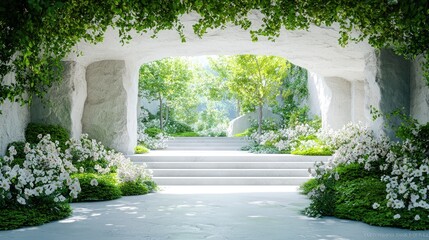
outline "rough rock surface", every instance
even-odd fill
[[[366,75],[365,84],[365,114],[367,121],[375,132],[380,132],[384,131],[388,136],[393,137],[394,133],[389,129],[384,129],[385,118],[380,118],[373,122],[370,110],[371,106],[377,109],[382,113],[390,113],[393,111],[402,109],[405,114],[410,114],[410,62],[396,55],[390,50],[380,50],[378,53],[374,52],[367,55]]]
[[[82,126],[81,122],[85,100],[87,93],[85,75],[85,68],[77,62],[64,62],[63,80],[59,83],[56,83],[48,92],[43,100],[35,98],[31,108],[31,118],[32,122],[36,122],[52,124],[57,124],[69,130],[71,137],[78,138],[82,131]]]
[[[22,106],[18,103],[12,103],[7,100],[0,106],[0,110],[2,110],[2,114],[0,116],[0,156],[4,156],[8,144],[15,141],[25,141],[25,129],[29,121],[30,117],[29,109],[27,105]],[[3,79],[4,83],[9,83],[13,81],[14,77],[11,73]]]
[[[410,109],[411,115],[419,121],[419,122],[424,123],[429,122],[429,89],[425,80],[423,76],[420,64],[424,60],[423,56],[416,59],[418,60],[412,62],[411,71],[411,86],[410,90],[411,92]]]
[[[131,153],[136,143],[137,107],[137,86],[132,85],[131,77],[124,61],[105,60],[94,63],[88,66],[86,74],[88,94],[86,99],[82,121],[84,133],[88,133],[90,137],[97,139],[107,146],[126,153]],[[134,105],[129,104],[129,93],[136,95]],[[136,79],[132,79],[136,82]]]
[[[95,45],[83,42],[76,47],[85,54],[77,59],[85,64],[90,64],[96,61],[111,59],[134,61],[139,64],[167,57],[182,56],[223,55],[229,55],[250,53],[281,56],[300,66],[304,67],[325,77],[339,77],[351,81],[364,79],[365,55],[373,50],[367,43],[351,43],[344,48],[338,45],[339,32],[337,26],[329,27],[319,27],[313,26],[307,31],[282,31],[280,37],[274,42],[262,37],[256,42],[252,42],[249,31],[230,26],[223,30],[219,29],[211,30],[201,39],[192,32],[192,25],[198,21],[200,15],[193,13],[181,17],[185,27],[186,42],[182,43],[177,32],[173,30],[160,32],[155,39],[150,38],[150,34],[133,34],[133,38],[129,44],[121,45],[117,31],[109,29],[102,43]],[[254,26],[259,26],[262,22],[262,16],[256,12],[251,16]],[[70,59],[77,58],[71,55]]]

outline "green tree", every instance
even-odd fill
[[[192,101],[193,95],[188,93],[189,83],[192,78],[192,73],[185,61],[179,58],[168,58],[148,63],[144,65],[140,68],[139,85],[139,89],[141,96],[145,97],[149,100],[155,100],[159,102],[159,111],[160,129],[164,131],[164,112],[166,121],[168,122],[170,104],[176,107],[185,103],[191,103]]]
[[[286,77],[287,70],[290,66],[290,64],[286,59],[274,56],[239,55],[220,59],[221,63],[213,66],[214,69],[222,70],[218,73],[221,78],[227,78],[226,85],[233,96],[240,102],[243,112],[258,111],[258,133],[260,134],[262,129],[263,113],[263,109],[264,105],[273,105],[276,101],[277,96],[280,94],[280,89],[282,84],[282,80]]]

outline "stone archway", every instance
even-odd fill
[[[338,45],[339,34],[336,28],[312,26],[308,31],[282,31],[281,35],[274,43],[267,40],[251,42],[249,33],[239,28],[233,27],[222,30],[213,30],[200,39],[192,33],[192,25],[199,17],[191,14],[183,17],[186,28],[187,43],[182,43],[176,32],[170,31],[161,32],[156,39],[150,39],[149,35],[141,36],[135,35],[129,44],[121,46],[116,31],[110,29],[106,34],[104,42],[97,45],[82,43],[75,47],[83,52],[83,56],[71,56],[67,59],[63,82],[51,90],[48,96],[52,104],[44,108],[37,104],[32,105],[31,119],[35,121],[58,123],[68,128],[74,137],[78,137],[83,131],[107,145],[130,154],[137,140],[137,96],[138,70],[141,64],[166,57],[181,56],[216,55],[228,55],[249,53],[282,56],[294,63],[309,70],[309,87],[311,94],[309,102],[312,114],[321,114],[323,125],[338,128],[350,121],[363,121],[370,122],[375,130],[381,129],[382,121],[372,123],[369,113],[369,106],[373,106],[387,112],[403,107],[410,113],[410,102],[416,102],[410,96],[410,70],[413,66],[418,73],[415,63],[411,68],[410,63],[386,50],[377,52],[366,43],[350,44],[344,48]],[[256,14],[253,20],[260,23],[260,17]],[[421,73],[412,77],[421,80]],[[59,98],[68,100],[61,102]]]

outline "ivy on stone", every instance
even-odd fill
[[[184,26],[180,21],[180,16],[187,13],[195,12],[201,16],[193,27],[194,32],[202,37],[209,29],[226,27],[232,24],[250,31],[252,40],[256,41],[260,37],[267,37],[273,41],[280,36],[280,30],[284,28],[288,30],[307,30],[311,25],[322,26],[338,25],[340,34],[339,43],[344,46],[351,41],[356,42],[367,40],[374,48],[391,48],[398,54],[410,60],[421,54],[429,60],[429,0],[379,0],[357,1],[335,0],[328,1],[320,0],[231,0],[227,1],[209,0],[159,0],[155,1],[143,0],[105,0],[101,1],[83,0],[2,0],[0,4],[0,80],[0,105],[7,99],[24,103],[31,102],[31,95],[42,96],[53,83],[61,79],[61,66],[60,61],[73,51],[75,45],[81,41],[96,43],[102,41],[104,34],[109,27],[117,29],[121,37],[121,41],[124,45],[131,40],[130,32],[134,30],[138,33],[150,32],[155,36],[160,30],[176,29],[184,42],[186,38],[183,33]],[[256,11],[262,15],[263,24],[256,27],[252,26],[251,17]],[[425,60],[422,65],[429,84],[429,62]],[[12,73],[15,77],[15,81],[6,81],[5,76]]]

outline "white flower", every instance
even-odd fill
[[[26,200],[24,198],[20,197],[17,198],[18,203],[22,204],[20,205],[25,205],[26,204]]]
[[[380,204],[376,202],[372,205],[373,210],[374,209],[376,209],[380,207]]]
[[[38,139],[42,139],[42,134],[38,134],[37,137]]]
[[[416,221],[420,220],[420,216],[419,215],[415,215],[414,220]]]
[[[397,214],[393,216],[394,219],[398,219],[402,216],[399,214]]]
[[[96,180],[95,178],[91,180],[90,183],[91,186],[98,186],[98,183],[97,178]]]

